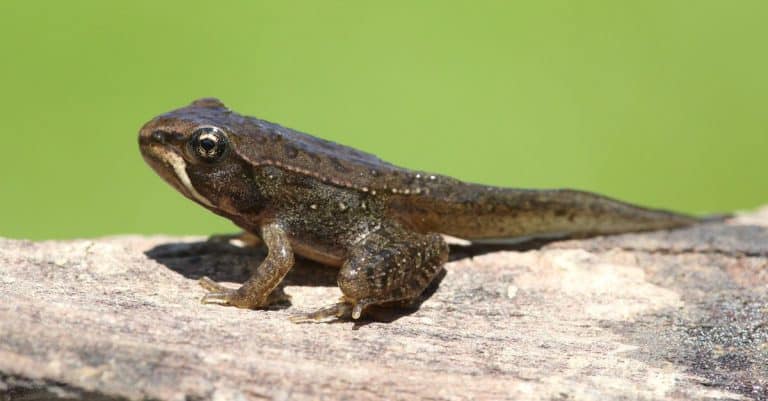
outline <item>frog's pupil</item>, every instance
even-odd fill
[[[207,152],[209,152],[214,149],[216,145],[215,141],[209,138],[205,138],[200,141],[200,143],[201,147]]]

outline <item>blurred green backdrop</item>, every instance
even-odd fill
[[[233,231],[233,226],[178,195],[145,165],[137,149],[136,131],[149,118],[203,96],[218,96],[236,110],[369,151],[397,164],[449,174],[470,181],[518,187],[572,187],[596,191],[646,205],[698,212],[746,209],[768,202],[766,172],[768,165],[768,1],[644,1],[640,2],[574,1],[509,2],[503,1],[393,1],[383,2],[331,1],[42,1],[0,1],[0,108],[3,118],[0,170],[0,236],[36,238],[76,237],[120,233],[153,233],[198,234]]]

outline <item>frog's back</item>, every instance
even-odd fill
[[[403,177],[409,176],[410,171],[388,163],[369,153],[303,133],[277,124],[251,117],[245,117],[244,134],[239,139],[238,153],[255,165],[275,165],[291,171],[313,176],[322,181],[341,186],[366,192],[380,190],[386,187],[400,185]],[[387,185],[387,180],[392,183]]]

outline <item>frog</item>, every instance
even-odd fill
[[[311,312],[292,317],[297,322],[337,319],[359,319],[372,307],[413,305],[441,272],[450,256],[446,236],[477,242],[537,238],[574,238],[686,227],[702,221],[700,217],[639,206],[591,192],[571,189],[517,189],[471,183],[444,175],[396,166],[371,154],[251,116],[238,114],[216,98],[201,98],[184,107],[160,115],[145,123],[139,132],[139,149],[145,161],[160,177],[187,198],[240,227],[251,246],[265,245],[267,255],[240,288],[229,288],[204,276],[198,281],[206,291],[200,302],[259,310],[289,299],[281,284],[299,256],[338,269],[337,284],[342,294],[339,300]]]

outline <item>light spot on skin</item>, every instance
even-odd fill
[[[338,206],[341,211],[345,211],[347,209],[347,205],[345,203],[341,202],[339,202]]]
[[[369,228],[371,229],[363,230],[356,235],[356,236],[352,241],[353,244],[357,244],[362,242],[364,240],[373,232],[378,231],[381,227],[381,225],[377,223],[372,227]],[[360,257],[360,262],[362,262],[366,259],[364,257]]]
[[[316,210],[317,209],[317,205],[315,204],[311,204],[310,207],[312,210]]]

